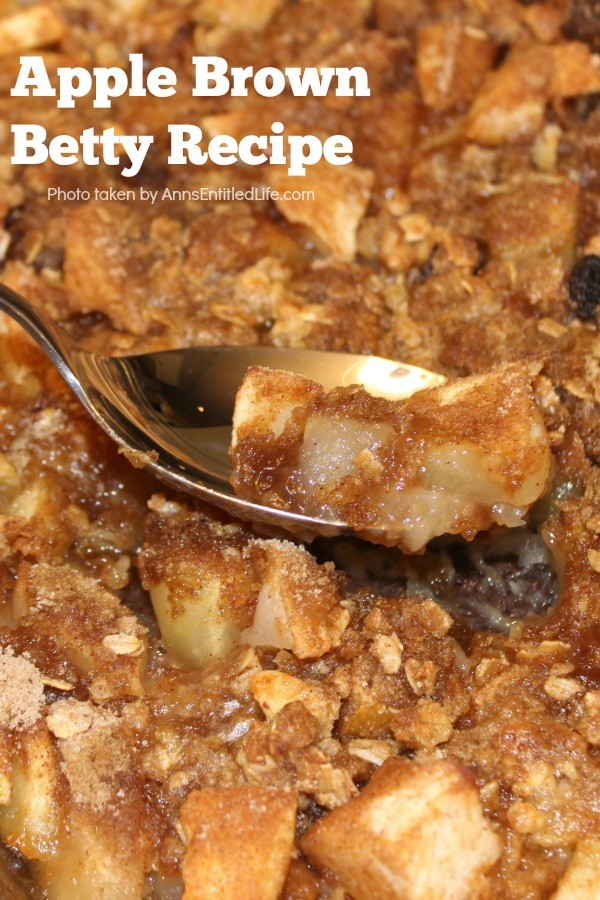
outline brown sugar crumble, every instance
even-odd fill
[[[13,731],[25,730],[35,724],[39,717],[44,703],[44,684],[43,677],[35,665],[23,656],[16,656],[11,648],[0,648],[0,727]]]
[[[116,794],[115,780],[128,769],[131,751],[127,744],[127,737],[122,728],[118,716],[107,710],[101,710],[91,704],[72,700],[56,701],[49,709],[46,721],[50,730],[58,739],[58,746],[61,759],[60,766],[68,782],[73,799],[76,803],[85,805],[97,812],[106,810]]]

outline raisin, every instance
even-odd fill
[[[597,306],[600,302],[600,255],[588,255],[576,264],[572,271],[569,282],[569,291],[571,300],[575,307],[575,312],[578,318],[583,321],[589,321],[594,319]]]
[[[476,240],[478,251],[478,260],[473,270],[473,274],[479,274],[486,264],[489,257],[489,252],[487,244],[481,238],[476,238]]]

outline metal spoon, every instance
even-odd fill
[[[15,292],[0,283],[0,309],[17,321],[38,343],[94,419],[115,442],[135,454],[143,454],[140,460],[160,479],[174,487],[190,493],[242,519],[281,527],[297,533],[333,535],[352,531],[344,522],[310,517],[257,504],[235,495],[230,484],[231,466],[228,454],[235,395],[249,366],[257,365],[281,369],[309,377],[329,388],[359,384],[373,394],[399,400],[423,388],[443,384],[444,377],[430,371],[381,358],[310,350],[264,347],[197,347],[120,357],[107,357],[79,350],[66,332]]]

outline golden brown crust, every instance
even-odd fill
[[[354,543],[292,547],[179,497],[165,496],[100,434],[51,367],[17,329],[0,318],[0,669],[13,680],[0,707],[0,832],[13,860],[30,860],[39,891],[59,900],[173,893],[203,891],[181,829],[182,810],[219,813],[213,834],[223,825],[223,802],[254,835],[257,820],[231,798],[211,806],[213,796],[267,796],[285,816],[285,853],[267,889],[288,900],[361,892],[362,853],[377,858],[378,839],[336,835],[336,819],[364,826],[363,809],[381,792],[419,786],[416,796],[393,813],[420,812],[430,835],[424,865],[411,869],[406,848],[419,860],[416,832],[391,859],[404,880],[393,896],[414,896],[431,875],[435,900],[451,885],[494,900],[595,897],[598,882],[600,694],[598,599],[600,588],[600,346],[592,296],[586,322],[569,283],[574,264],[600,254],[598,61],[598,0],[472,3],[461,0],[339,0],[335,3],[225,0],[173,5],[162,0],[51,0],[0,13],[0,252],[3,280],[65,326],[88,350],[121,353],[195,344],[265,344],[375,353],[462,378],[533,358],[544,365],[532,381],[555,463],[549,493],[529,516],[529,532],[517,549],[485,539],[417,558]],[[316,190],[301,206],[284,200],[51,201],[49,187],[179,189],[283,186],[289,179],[271,168],[167,167],[167,124],[197,122],[207,135],[265,133],[277,119],[296,133],[347,134],[354,143],[354,166],[326,180],[319,166],[299,186]],[[58,66],[125,66],[129,52],[143,53],[148,66],[171,65],[178,75],[174,98],[122,97],[104,116],[87,102],[60,111],[46,98],[10,99],[21,55],[41,53],[51,72]],[[239,66],[366,66],[372,93],[368,98],[192,98],[192,54],[220,55]],[[136,186],[108,167],[11,166],[10,124],[43,124],[50,136],[96,126],[157,136]],[[488,849],[457,884],[437,857],[444,817],[419,806],[438,773]],[[500,633],[478,634],[432,599],[469,604],[507,627],[514,608],[553,598],[540,531],[552,552],[561,585],[557,608]],[[256,635],[259,601],[277,645],[266,647]],[[322,559],[334,556],[364,585],[359,591]],[[290,863],[294,800],[298,797],[296,859]],[[447,427],[433,409],[414,409],[440,428]],[[355,395],[348,408],[365,416],[367,404]],[[486,453],[498,447],[485,430]],[[367,895],[385,896],[379,881]]]

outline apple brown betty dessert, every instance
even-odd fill
[[[412,398],[399,413],[354,391],[330,399],[311,386],[306,459],[293,470],[295,486],[310,466],[320,490],[302,495],[307,503],[335,505],[367,532],[373,505],[398,528],[386,548],[349,538],[301,543],[251,527],[163,487],[129,463],[99,431],[37,348],[5,317],[0,322],[0,890],[5,898],[247,898],[251,900],[458,900],[462,898],[594,900],[600,891],[600,334],[600,9],[597,0],[299,0],[60,0],[22,5],[3,0],[0,11],[0,182],[2,279],[67,328],[90,351],[122,353],[198,344],[269,344],[375,354],[434,369],[453,379],[435,395]],[[167,123],[198,122],[206,133],[265,133],[277,119],[295,133],[346,134],[355,142],[354,163],[345,167],[315,166],[294,182],[276,168],[167,167]],[[177,70],[180,90],[170,101],[123,97],[101,113],[85,101],[62,111],[46,99],[10,100],[21,53],[43,54],[49,72],[62,65],[126,67],[131,51]],[[369,73],[370,98],[191,98],[193,54],[220,55],[236,65],[363,66]],[[140,175],[132,182],[108,167],[10,166],[10,123],[41,123],[51,136],[98,126],[158,136]],[[314,199],[195,202],[181,192],[200,187],[310,189]],[[154,189],[158,201],[47,201],[57,182],[64,189]],[[275,503],[288,482],[241,454],[240,484]],[[395,513],[376,495],[391,459],[404,486]],[[345,423],[353,428],[332,468],[328,441]],[[413,460],[409,440],[413,422],[430,422]],[[363,447],[365,422],[379,434],[377,448]],[[402,452],[385,444],[393,429]]]

